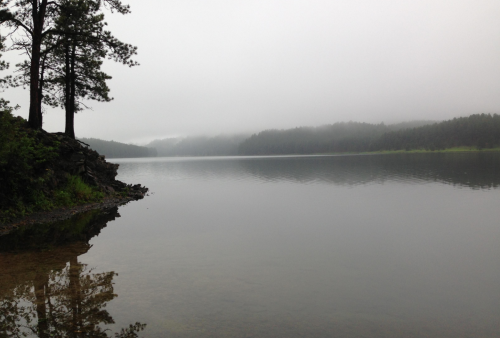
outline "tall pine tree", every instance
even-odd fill
[[[32,128],[42,128],[42,123],[41,104],[43,88],[43,81],[41,77],[44,56],[42,46],[47,43],[47,40],[54,39],[55,36],[61,37],[68,33],[68,32],[57,27],[57,19],[61,14],[60,10],[62,5],[68,0],[0,0],[0,24],[9,27],[12,31],[23,30],[27,38],[24,40],[18,41],[19,45],[24,45],[29,58],[29,84],[30,94],[29,123]],[[98,4],[101,11],[104,7],[122,14],[130,13],[129,6],[122,4],[121,0],[95,0]]]
[[[52,68],[52,80],[51,84],[53,89],[59,88],[59,103],[64,107],[66,114],[65,132],[67,136],[74,138],[74,114],[86,107],[82,100],[94,100],[102,102],[107,102],[113,99],[109,95],[110,90],[106,82],[112,77],[102,71],[101,66],[106,58],[131,66],[138,64],[130,58],[136,53],[137,48],[129,44],[123,43],[113,36],[110,32],[105,30],[104,16],[100,11],[102,5],[101,1],[79,0],[66,0],[61,7],[61,14],[56,22],[56,28],[64,33],[62,42],[57,45],[51,61],[59,67]]]

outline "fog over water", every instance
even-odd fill
[[[477,113],[498,113],[500,109],[500,22],[497,15],[500,11],[500,2],[495,0],[445,0],[435,1],[347,0],[329,1],[325,0],[181,1],[124,0],[131,5],[132,14],[125,16],[107,13],[109,28],[120,39],[138,46],[140,67],[129,69],[121,65],[108,63],[105,68],[113,78],[110,85],[114,102],[102,104],[91,102],[93,109],[77,114],[75,128],[77,136],[99,138],[127,142],[146,143],[152,139],[183,135],[253,132],[269,128],[291,128],[296,126],[329,124],[340,121],[391,122],[420,119],[440,120]],[[27,118],[29,92],[17,89],[6,91],[3,96],[22,107],[17,113]],[[47,109],[44,128],[49,131],[64,131],[64,118],[62,110]],[[13,65],[22,59],[11,52],[4,55]]]

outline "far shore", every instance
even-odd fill
[[[479,149],[475,147],[455,147],[453,148],[440,149],[432,150],[423,149],[403,150],[387,150],[377,151],[355,152],[345,152],[323,153],[317,153],[313,155],[349,155],[380,154],[398,154],[421,153],[449,153],[472,152],[500,152],[500,147]]]
[[[435,150],[418,149],[408,150],[385,150],[373,151],[351,152],[340,152],[318,153],[308,153],[272,154],[237,155],[239,154],[231,155],[223,155],[191,156],[187,155],[169,156],[141,157],[108,157],[107,160],[125,160],[125,161],[137,159],[173,158],[222,158],[229,157],[233,158],[242,157],[246,158],[259,157],[275,157],[312,156],[350,155],[366,155],[389,154],[408,154],[431,153],[459,153],[464,152],[471,153],[496,152],[500,152],[500,147],[478,149],[475,147],[453,147],[455,148],[450,148]]]

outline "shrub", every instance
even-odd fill
[[[101,192],[96,190],[88,185],[78,176],[70,176],[68,180],[67,186],[65,191],[70,197],[71,202],[77,204],[83,202],[89,202],[101,200],[105,195]]]
[[[0,184],[1,188],[0,199],[0,208],[6,208],[21,204],[25,206],[35,205],[39,209],[46,209],[45,196],[42,189],[45,182],[49,177],[51,173],[45,171],[44,164],[48,161],[55,159],[57,156],[57,144],[44,144],[38,140],[38,135],[39,131],[32,130],[26,127],[26,121],[19,117],[12,117],[12,109],[4,106],[0,113]]]
[[[12,108],[8,107],[7,102],[0,98],[0,221],[6,221],[14,217],[23,216],[36,211],[50,210],[59,206],[69,206],[101,200],[105,195],[86,184],[77,176],[69,176],[56,179],[54,170],[50,169],[59,159],[58,151],[60,143],[53,138],[43,137],[45,132],[34,130],[28,127],[26,121],[20,117],[13,117]]]

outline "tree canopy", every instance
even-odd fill
[[[74,113],[86,107],[83,100],[94,100],[105,102],[112,100],[109,94],[109,88],[106,81],[112,78],[100,68],[106,58],[130,66],[138,65],[131,58],[136,54],[137,48],[119,40],[109,31],[105,30],[104,10],[126,14],[130,13],[130,7],[119,0],[0,0],[0,24],[9,27],[12,40],[11,49],[21,50],[28,56],[27,60],[18,64],[20,74],[12,81],[12,85],[29,86],[30,92],[29,125],[34,128],[42,128],[42,104],[64,107],[66,114],[66,134],[74,139]]]

